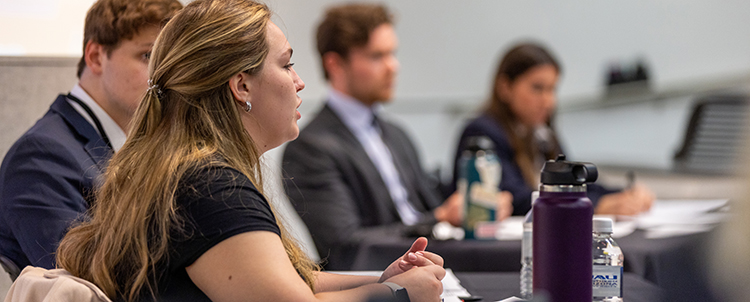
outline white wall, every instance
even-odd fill
[[[15,55],[46,56],[78,56],[82,54],[83,29],[86,13],[94,0],[26,0],[22,1],[10,0],[0,0],[0,42],[0,56]]]
[[[594,101],[602,94],[605,70],[611,62],[643,58],[650,64],[655,90],[684,83],[708,81],[750,74],[750,12],[750,1],[736,0],[710,1],[706,0],[616,1],[581,0],[558,1],[550,0],[475,0],[462,2],[442,0],[385,0],[397,17],[397,29],[400,39],[399,57],[401,65],[395,100],[388,110],[405,124],[425,154],[425,163],[431,167],[448,164],[457,132],[464,120],[486,97],[491,76],[500,54],[515,41],[533,39],[546,43],[562,62],[564,72],[559,88],[561,107]],[[574,113],[563,111],[558,120],[560,131],[571,153],[584,157],[622,163],[663,167],[674,146],[674,132],[686,108],[673,111],[642,106],[635,108],[606,109]],[[84,15],[93,0],[0,0],[0,55],[61,56],[80,57]],[[320,105],[326,89],[314,45],[315,28],[327,6],[342,2],[331,0],[265,0],[277,14],[274,19],[285,31],[295,51],[295,68],[308,85],[300,94],[304,100],[302,125],[306,124]],[[653,138],[657,148],[647,154],[637,150],[627,133],[642,133],[644,125],[672,132],[656,131]],[[582,115],[595,114],[592,118],[607,122],[605,126],[585,134],[577,121]]]
[[[564,72],[559,88],[561,108],[581,102],[593,102],[602,94],[605,70],[610,63],[644,58],[651,66],[653,86],[656,90],[685,83],[720,80],[726,77],[750,75],[750,1],[738,0],[711,1],[707,0],[640,0],[618,1],[582,0],[557,1],[553,0],[474,0],[461,2],[444,0],[385,0],[396,16],[400,46],[398,54],[401,64],[395,99],[388,109],[404,120],[425,153],[428,166],[437,164],[452,156],[452,140],[465,117],[484,100],[489,89],[489,82],[499,55],[515,41],[532,39],[544,42],[561,60]],[[94,0],[0,0],[0,55],[51,56],[80,57],[82,30],[85,13]],[[342,2],[337,0],[265,0],[277,14],[274,19],[285,31],[295,51],[295,68],[308,85],[300,94],[303,99],[301,125],[305,124],[320,105],[326,89],[314,45],[314,31],[326,7]],[[651,118],[664,117],[655,122],[675,123],[681,111],[642,114],[610,113],[620,108],[595,111],[606,116],[613,132],[601,132],[589,136],[585,151],[577,151],[578,142],[569,145],[569,151],[589,157],[602,158],[614,155],[607,146],[632,147],[632,144],[619,144],[613,139],[621,137],[617,132],[636,131],[628,127],[655,123]],[[561,133],[568,140],[576,140],[582,131],[570,128],[577,124],[564,111],[559,120]],[[632,153],[626,148],[624,154],[643,165],[663,165],[663,155]]]
[[[560,88],[560,94],[565,101],[571,96],[599,93],[606,65],[615,60],[631,60],[641,56],[650,62],[657,85],[683,80],[749,72],[750,66],[750,2],[741,0],[710,1],[706,0],[641,0],[619,1],[579,0],[560,1],[550,0],[513,1],[483,0],[462,1],[434,0],[384,1],[396,14],[401,45],[399,52],[402,68],[397,90],[397,101],[409,101],[415,99],[474,99],[484,97],[490,75],[495,66],[498,55],[514,41],[531,38],[543,41],[555,52],[563,63],[565,72]],[[31,55],[80,56],[84,15],[93,0],[0,0],[0,55]],[[295,51],[296,69],[309,86],[301,95],[310,101],[321,98],[325,89],[314,48],[313,32],[326,6],[342,1],[322,0],[265,0],[280,16],[276,20],[282,24]]]
[[[398,16],[397,31],[400,38],[399,58],[402,64],[395,101],[409,101],[417,99],[482,99],[488,90],[488,83],[500,53],[515,41],[530,38],[543,41],[555,52],[563,64],[565,73],[560,86],[560,96],[566,100],[574,96],[600,93],[606,66],[614,60],[631,60],[642,57],[649,62],[657,85],[728,74],[747,73],[750,69],[750,24],[750,2],[693,0],[683,1],[607,1],[585,0],[557,1],[551,0],[517,1],[478,0],[461,2],[440,0],[436,1],[385,1]],[[309,86],[302,94],[307,99],[320,99],[325,88],[314,49],[313,33],[325,7],[340,1],[298,1],[268,0],[269,5],[275,9],[283,21],[291,44],[295,49],[296,69]]]

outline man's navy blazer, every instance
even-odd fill
[[[289,143],[284,152],[282,163],[285,188],[290,200],[307,226],[322,258],[327,258],[326,269],[346,270],[350,268],[354,254],[361,242],[402,236],[409,229],[401,221],[386,185],[376,167],[372,162],[360,142],[327,104],[301,132],[298,139]],[[431,225],[436,222],[432,211],[442,203],[437,191],[430,183],[421,167],[418,155],[411,141],[401,129],[389,122],[380,122],[383,140],[390,150],[400,177],[408,193],[408,200],[414,208],[425,215],[418,225]]]
[[[59,95],[50,108],[47,113],[12,146],[6,155],[0,167],[0,254],[14,261],[19,268],[32,265],[51,269],[55,267],[55,251],[60,241],[75,220],[83,217],[93,199],[94,187],[112,153],[111,149],[103,140],[93,126],[70,105],[64,95]]]

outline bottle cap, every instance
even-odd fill
[[[486,136],[472,136],[467,138],[466,143],[466,149],[470,151],[475,152],[481,150],[494,150],[495,146],[492,140]]]
[[[596,166],[593,163],[565,161],[565,155],[561,154],[556,159],[547,161],[541,171],[541,183],[545,185],[581,185],[596,181],[598,174]]]
[[[608,218],[594,218],[593,221],[593,232],[604,233],[612,233],[613,231],[613,223],[612,219]]]

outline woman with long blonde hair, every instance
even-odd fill
[[[126,144],[111,160],[91,214],[91,219],[72,229],[61,242],[57,255],[59,266],[97,285],[113,300],[130,301],[156,300],[161,301],[367,301],[391,296],[405,288],[412,301],[439,301],[444,273],[440,256],[424,251],[427,241],[421,237],[404,256],[393,262],[379,278],[337,275],[320,272],[317,265],[305,255],[275,216],[271,204],[264,198],[259,158],[265,152],[297,137],[300,99],[296,94],[305,86],[290,64],[292,51],[282,31],[270,21],[271,12],[265,5],[249,0],[198,0],[189,4],[164,27],[154,46],[149,67],[150,88],[138,108]]]

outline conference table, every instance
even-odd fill
[[[479,296],[483,297],[483,301],[497,301],[511,297],[520,297],[519,280],[520,274],[511,272],[455,272],[456,277],[460,280],[462,286],[470,293],[475,296]],[[657,286],[632,273],[625,273],[623,277],[623,297],[625,301],[632,302],[650,302],[667,301],[666,297],[666,292]],[[671,300],[674,301],[685,301],[683,300]]]
[[[632,278],[637,277],[662,289],[677,301],[711,301],[715,300],[708,284],[707,259],[711,240],[714,231],[703,232],[687,235],[652,239],[647,237],[645,231],[637,230],[630,234],[616,240],[625,254],[624,271]],[[445,241],[431,240],[427,249],[441,255],[445,262],[444,266],[453,270],[458,277],[485,276],[478,272],[494,273],[503,272],[512,274],[520,272],[521,240],[449,240]],[[352,270],[380,270],[407,251],[414,239],[409,238],[384,238],[379,240],[363,243],[357,253]],[[500,284],[513,278],[518,278],[507,274],[494,275],[502,280],[493,284]],[[510,280],[511,287],[517,288],[518,282]],[[477,289],[483,289],[483,282],[477,282]]]
[[[432,239],[429,243],[428,250],[442,256],[445,261],[445,266],[457,271],[472,271],[513,272],[521,270],[521,240],[451,240],[441,241]],[[681,236],[653,239],[646,238],[645,231],[637,230],[630,235],[615,239],[625,255],[624,270],[628,272],[633,272],[648,279],[658,278],[655,271],[657,264],[652,262],[659,260],[658,256],[669,253],[674,250],[696,245],[703,240],[707,233],[700,233]],[[362,243],[354,262],[352,270],[375,270],[384,268],[409,248],[414,238],[383,238]]]

